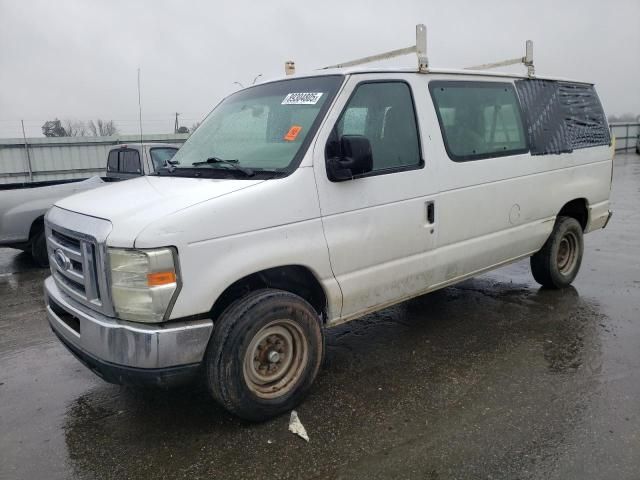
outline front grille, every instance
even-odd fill
[[[107,220],[81,214],[54,206],[48,212],[45,217],[45,230],[47,241],[47,247],[52,276],[60,290],[77,303],[108,316],[114,315],[106,269],[107,253],[106,242],[112,228],[111,223]]]
[[[97,246],[95,240],[81,234],[68,231],[54,225],[49,225],[47,231],[47,241],[51,272],[57,283],[68,295],[85,304],[100,309],[103,303],[98,279],[97,262]]]

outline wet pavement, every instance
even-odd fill
[[[443,479],[455,478],[639,479],[640,467],[640,156],[619,154],[615,160],[613,203],[615,214],[607,229],[585,236],[586,253],[574,287],[564,291],[542,290],[533,282],[527,260],[329,330],[327,361],[309,397],[297,410],[311,440],[308,444],[287,431],[288,415],[260,424],[248,424],[224,412],[199,388],[168,391],[130,389],[106,384],[78,363],[51,334],[45,319],[41,289],[47,272],[34,267],[26,255],[0,248],[0,479],[117,478],[400,478]]]

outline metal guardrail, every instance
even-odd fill
[[[615,135],[616,139],[616,146],[615,151],[620,152],[630,150],[635,150],[637,138],[640,133],[640,122],[613,122],[609,124],[609,128],[612,135]],[[623,132],[625,136],[621,136]]]

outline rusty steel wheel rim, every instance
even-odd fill
[[[578,237],[572,232],[567,232],[561,239],[559,244],[556,258],[558,270],[561,274],[566,275],[571,273],[576,263],[578,254]]]
[[[258,397],[269,399],[281,396],[289,392],[297,383],[304,371],[308,357],[308,345],[302,329],[293,321],[286,319],[272,321],[254,335],[245,353],[243,368],[244,379],[249,389]]]

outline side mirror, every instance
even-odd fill
[[[328,158],[327,167],[330,181],[343,181],[352,179],[357,176],[370,172],[373,168],[373,160],[370,142],[366,137],[358,135],[345,135],[340,138],[340,145],[341,157]]]

